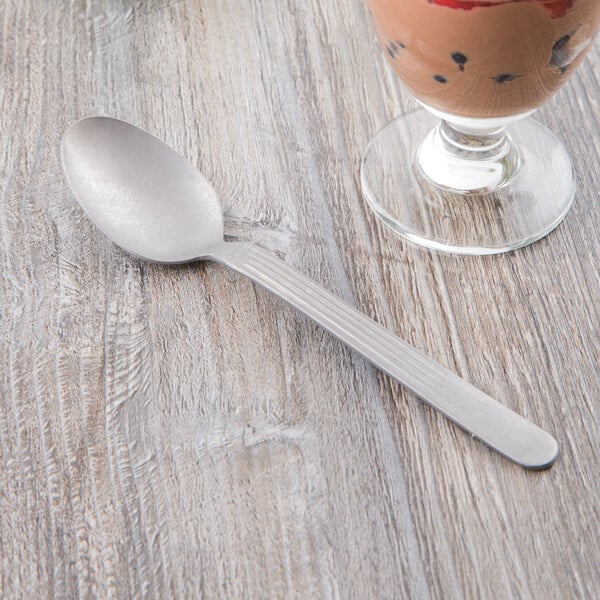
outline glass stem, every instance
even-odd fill
[[[458,125],[442,119],[439,124],[422,143],[417,152],[417,169],[428,182],[442,189],[463,194],[482,194],[492,192],[508,185],[521,169],[522,161],[520,154],[503,126],[492,128],[471,128]]]
[[[498,159],[510,152],[511,144],[504,127],[493,129],[470,130],[466,128],[462,128],[442,119],[439,126],[439,138],[446,151],[457,157],[473,160],[481,160]]]

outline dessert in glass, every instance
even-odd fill
[[[573,169],[566,149],[553,133],[529,116],[561,87],[586,54],[600,25],[600,0],[367,0],[379,43],[396,73],[425,110],[413,110],[389,123],[369,143],[361,164],[361,183],[368,202],[387,225],[405,237],[430,248],[465,254],[492,254],[520,248],[546,235],[562,221],[574,200],[575,184]]]

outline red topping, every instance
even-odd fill
[[[501,2],[491,2],[483,0],[430,0],[428,2],[457,9],[470,10],[477,7],[490,7],[505,3],[523,1],[525,0],[504,0]],[[549,12],[551,18],[556,18],[565,16],[568,10],[573,7],[575,0],[555,0],[551,1],[543,0],[531,0],[537,4],[542,4],[545,9]]]
[[[551,18],[563,17],[568,10],[572,8],[574,4],[574,0],[556,0],[556,1],[545,3],[544,7],[550,12]]]

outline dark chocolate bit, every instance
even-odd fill
[[[573,29],[553,43],[550,61],[548,66],[556,67],[561,74],[565,72],[571,64],[582,51],[584,47],[574,41],[574,36],[582,26],[581,23],[576,25]]]
[[[467,63],[468,59],[463,53],[459,52],[455,52],[451,54],[451,56],[452,60],[458,65],[459,69],[461,72],[465,70],[465,64]]]
[[[565,35],[555,42],[552,48],[553,52],[557,52],[561,50],[567,45],[571,38],[571,34],[567,34]]]
[[[519,75],[507,73],[503,73],[492,77],[490,79],[494,80],[496,83],[500,84],[504,84],[504,83],[513,81],[522,77],[523,77],[523,75]]]
[[[573,60],[568,45],[571,40],[571,34],[566,34],[553,44],[550,65],[558,68],[561,73],[563,73],[567,65]]]
[[[386,48],[387,52],[388,52],[392,59],[395,59],[400,50],[405,48],[405,46],[402,42],[396,41],[388,41]]]
[[[433,78],[436,82],[444,84],[447,83],[447,78],[444,76],[439,74],[435,74],[433,77]]]

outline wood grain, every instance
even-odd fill
[[[562,226],[545,240],[515,254],[476,259],[428,253],[402,241],[375,221],[360,193],[357,173],[361,153],[372,133],[412,103],[379,54],[362,0],[136,0],[5,0],[0,13],[0,598],[416,598],[421,599],[600,598],[599,368],[600,225],[596,194],[600,186],[600,58],[597,50],[539,116],[566,141],[575,162],[579,183],[578,202]],[[96,232],[76,206],[61,174],[57,149],[63,131],[74,120],[93,113],[120,117],[156,133],[200,167],[214,183],[226,207],[228,235],[257,241],[467,379],[556,435],[563,451],[559,463],[547,473],[528,473],[490,452],[286,306],[242,278],[211,264],[170,268],[146,264],[124,254]]]

